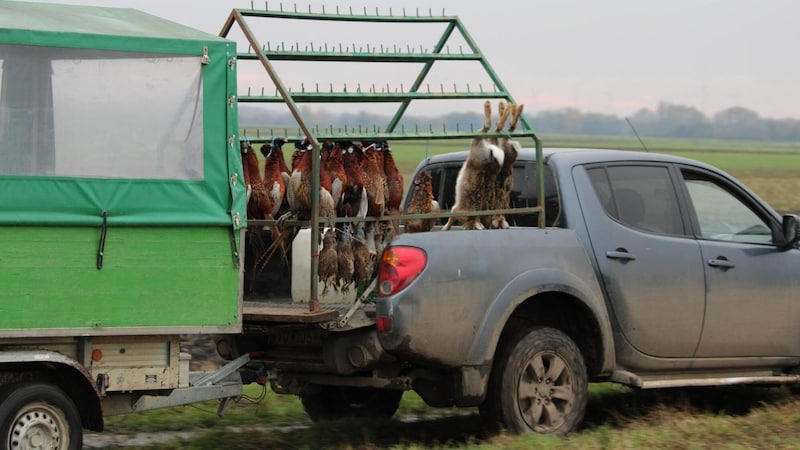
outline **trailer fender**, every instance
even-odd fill
[[[37,380],[51,383],[60,387],[70,397],[77,407],[80,413],[83,427],[90,430],[97,431],[103,431],[103,419],[100,395],[90,374],[80,363],[62,354],[56,352],[43,350],[13,350],[9,351],[0,351],[0,386],[20,381]]]

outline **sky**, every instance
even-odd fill
[[[320,12],[349,11],[374,13],[376,6],[381,14],[393,13],[424,14],[458,16],[502,82],[517,102],[525,104],[528,112],[568,108],[627,117],[642,108],[656,109],[660,101],[693,107],[710,116],[734,105],[751,109],[766,118],[800,118],[800,62],[796,48],[800,40],[800,2],[793,0],[546,0],[442,1],[398,0],[377,2],[361,0],[291,2],[236,0],[54,0],[58,3],[135,8],[212,34],[218,34],[232,8],[263,8]],[[443,31],[396,27],[334,30],[302,24],[284,28],[266,25],[258,42],[273,45],[308,45],[403,46],[432,47]],[[319,72],[324,71],[321,89],[363,86],[409,86],[420,69],[399,68],[356,70],[346,66],[321,69],[301,66],[278,68],[290,89],[315,88],[320,84]],[[462,90],[491,86],[480,67],[444,66],[430,74],[431,90],[447,87]],[[275,91],[260,69],[240,67],[240,92],[247,89]],[[451,50],[456,52],[462,40],[455,38]]]

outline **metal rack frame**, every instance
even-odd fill
[[[233,9],[220,32],[220,37],[228,37],[235,24],[239,27],[251,47],[245,52],[240,52],[229,63],[232,68],[238,61],[258,60],[276,87],[276,95],[241,95],[229,100],[230,104],[239,103],[285,103],[300,128],[312,145],[312,177],[314,181],[310,224],[321,224],[318,212],[319,196],[320,142],[326,140],[429,140],[484,137],[531,138],[535,141],[539,190],[538,206],[524,210],[538,213],[539,227],[545,227],[544,206],[544,179],[542,171],[542,143],[524,117],[520,117],[520,127],[515,132],[481,132],[473,130],[437,131],[432,130],[407,132],[403,127],[398,131],[398,124],[411,103],[416,100],[499,99],[514,103],[512,97],[457,16],[420,15],[418,11],[413,15],[394,15],[390,9],[388,15],[370,14],[364,9],[363,14],[354,14],[352,9],[345,13],[312,12],[310,6],[307,12],[292,11],[272,10],[265,3],[265,9]],[[302,50],[292,48],[287,51],[283,45],[275,49],[260,45],[247,20],[260,18],[317,21],[384,23],[416,23],[445,24],[444,31],[430,52],[423,49],[374,48],[360,49],[318,47]],[[362,92],[360,88],[355,91],[321,92],[317,87],[312,91],[293,92],[287,88],[271,61],[365,62],[372,63],[408,63],[423,64],[420,72],[407,90],[376,92],[375,88]],[[327,129],[311,128],[298,108],[298,103],[400,103],[386,129],[334,131],[333,126]],[[423,91],[423,83],[436,61],[474,61],[480,64],[494,84],[494,89],[462,92],[455,90],[445,92],[443,85],[439,92]],[[312,244],[311,257],[311,297],[308,309],[313,312],[319,310],[317,275],[319,259],[317,251]],[[470,49],[466,52],[450,53],[447,44],[457,30]],[[455,215],[449,212],[393,216],[393,219],[439,218]],[[317,226],[311,226],[311,242],[319,242],[319,230]],[[491,214],[476,211],[474,215]],[[255,143],[262,140],[249,139]]]

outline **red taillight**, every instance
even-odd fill
[[[386,249],[382,254],[378,279],[378,296],[388,296],[396,293],[408,286],[423,270],[427,262],[427,256],[425,252],[419,248],[413,247],[394,246]]]
[[[393,323],[392,318],[384,316],[378,316],[376,322],[377,330],[381,333],[385,333],[391,331]]]

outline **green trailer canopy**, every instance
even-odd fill
[[[228,101],[236,96],[235,66],[228,63],[237,54],[234,42],[131,9],[0,1],[0,225],[99,225],[105,211],[109,225],[230,225],[237,229],[245,225],[245,210],[235,104]]]
[[[240,229],[246,226],[246,188],[243,183],[236,110],[236,43],[131,9],[0,1],[0,287],[0,337],[236,332],[241,330],[240,259]]]

